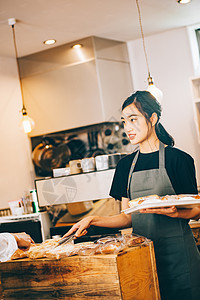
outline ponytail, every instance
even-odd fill
[[[159,140],[163,143],[167,145],[174,146],[175,142],[173,138],[165,129],[162,124],[158,122],[155,126],[155,128],[156,134]]]

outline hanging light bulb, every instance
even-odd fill
[[[180,4],[187,4],[191,2],[191,0],[178,0],[176,1]]]
[[[146,62],[148,73],[148,86],[147,91],[149,91],[156,99],[157,100],[161,103],[162,102],[163,94],[161,90],[156,87],[154,83],[151,75],[150,72],[148,61],[146,49],[145,44],[144,34],[142,24],[141,18],[141,14],[139,4],[139,0],[136,0],[137,9],[138,11],[139,21],[141,33],[143,44],[143,48],[145,56]]]
[[[148,86],[147,91],[149,92],[161,103],[163,98],[163,94],[161,90],[156,87],[150,74],[149,72],[148,81]]]
[[[25,133],[30,133],[33,129],[35,125],[34,121],[27,115],[27,112],[25,107],[23,107],[22,110],[22,118],[20,122],[20,124],[23,129]]]
[[[20,74],[18,61],[17,56],[18,58],[16,43],[14,26],[16,23],[16,19],[14,18],[10,18],[9,20],[8,18],[8,23],[12,28],[13,38],[15,53],[16,62],[17,66],[18,76],[20,84],[21,95],[22,99],[22,108],[21,112],[22,114],[22,118],[20,122],[20,124],[22,127],[25,133],[30,133],[34,127],[35,123],[34,122],[27,114],[26,108],[24,102],[24,97],[23,93],[22,84],[20,77]]]

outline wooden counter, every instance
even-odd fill
[[[16,261],[11,261],[0,263],[0,270],[2,286],[2,294],[5,299],[65,299],[87,299],[91,300],[95,299],[108,300],[108,299],[117,300],[121,299],[128,300],[142,300],[146,299],[151,300],[160,300],[160,296],[157,275],[153,245],[152,241],[146,244],[131,248],[119,254],[84,256],[77,256],[69,257],[59,260],[40,259],[36,260],[25,259]]]
[[[192,231],[197,245],[199,248],[200,244],[200,221],[190,221],[189,225],[190,225]]]

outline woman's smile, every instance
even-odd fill
[[[136,134],[130,133],[128,133],[128,136],[130,140],[133,140],[136,136]]]

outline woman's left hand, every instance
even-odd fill
[[[198,206],[191,208],[181,208],[177,209],[176,206],[172,206],[168,207],[158,208],[154,208],[144,209],[140,210],[140,213],[151,213],[160,214],[175,218],[191,219],[198,220],[200,219],[200,206]]]
[[[176,207],[174,206],[169,206],[171,207],[156,208],[152,208],[144,209],[140,210],[140,213],[151,213],[160,214],[176,218],[177,216],[178,218],[178,211]]]

